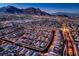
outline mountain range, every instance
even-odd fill
[[[26,14],[35,15],[39,15],[44,16],[42,15],[46,16],[50,16],[52,15],[48,13],[43,11],[38,8],[33,8],[33,7],[22,9],[12,6],[7,6],[5,7],[1,7],[0,10],[0,15],[2,13],[7,14],[5,13],[13,14],[17,13],[18,14]]]
[[[14,6],[12,6],[8,5],[10,6],[1,7],[0,10],[0,14],[26,14],[33,15],[46,16],[62,16],[66,17],[71,16],[79,16],[79,13],[70,13],[62,12],[58,12],[51,14],[41,10],[38,8],[34,8],[32,7],[21,9]]]

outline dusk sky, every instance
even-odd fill
[[[58,3],[60,4],[56,3],[0,3],[0,7],[7,6],[9,5],[14,6],[20,8],[26,8],[31,7],[40,8],[40,9],[49,13],[62,12],[66,12],[75,13],[79,13],[79,4],[76,3],[76,4],[71,3],[73,4],[63,3],[64,4]]]

